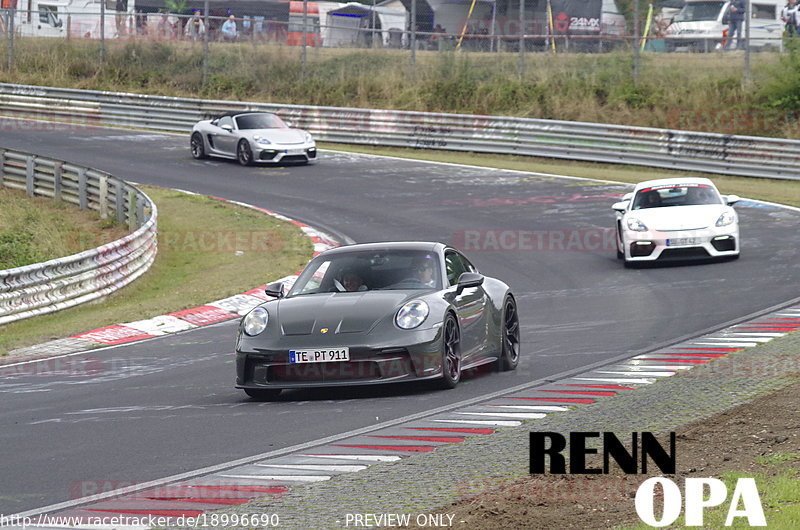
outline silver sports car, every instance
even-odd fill
[[[287,294],[282,283],[267,285],[267,294],[278,298],[257,306],[242,319],[236,343],[237,386],[256,399],[273,399],[284,389],[308,387],[361,385],[438,379],[442,387],[452,388],[459,382],[462,371],[492,362],[501,370],[513,370],[519,361],[520,333],[516,302],[511,289],[502,281],[480,274],[468,259],[457,250],[439,243],[417,242],[388,242],[345,246],[323,252],[310,262]]]
[[[193,128],[190,143],[192,156],[196,159],[203,159],[212,156],[235,159],[242,165],[250,165],[256,162],[266,162],[273,163],[296,162],[309,163],[315,160],[317,153],[315,143],[311,135],[303,130],[290,128],[276,114],[264,112],[233,112],[218,116],[213,119],[200,121]]]

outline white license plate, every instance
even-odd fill
[[[349,348],[344,347],[340,348],[305,350],[289,350],[289,363],[309,363],[328,362],[349,361]]]
[[[302,149],[287,149],[286,151],[285,149],[285,154],[290,155],[300,155],[304,154],[304,150]]]
[[[666,241],[667,246],[691,246],[700,244],[700,239],[695,237],[687,237],[685,238],[673,238]]]

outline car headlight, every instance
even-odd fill
[[[306,144],[307,143],[312,143],[313,141],[312,135],[307,132],[304,132],[304,136]]]
[[[412,329],[417,327],[423,323],[429,313],[429,308],[426,302],[419,300],[414,300],[407,303],[398,310],[395,319],[396,324],[403,329]]]
[[[257,135],[253,137],[254,141],[258,144],[265,145],[270,145],[271,143],[268,138],[261,136],[257,136]]]
[[[632,217],[628,218],[626,223],[629,230],[639,232],[643,232],[649,229],[639,219]]]
[[[717,227],[727,226],[735,222],[736,218],[734,213],[729,211],[724,211],[719,217],[716,222]]]
[[[245,333],[250,336],[254,336],[260,334],[267,327],[268,319],[269,319],[267,310],[258,306],[246,315],[243,321],[243,329]]]

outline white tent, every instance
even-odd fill
[[[369,30],[375,30],[380,33],[380,37],[384,46],[389,46],[391,42],[390,35],[397,32],[402,32],[406,25],[406,14],[405,10],[371,6],[353,2],[328,11],[325,21],[327,39],[323,40],[324,46],[333,47],[364,46],[370,44],[373,32]]]

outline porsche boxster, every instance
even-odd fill
[[[647,181],[638,184],[633,191],[612,206],[616,213],[617,257],[625,260],[626,265],[644,261],[729,257],[734,258],[739,257],[739,232],[737,215],[732,206],[741,199],[735,195],[721,196],[712,182],[704,178],[673,178]]]
[[[203,120],[194,125],[190,139],[191,154],[196,159],[203,159],[212,156],[235,159],[242,165],[250,165],[256,162],[273,163],[295,162],[308,163],[314,161],[317,155],[316,146],[311,134],[303,130],[290,128],[277,114],[265,112],[233,112],[218,116],[210,120]]]
[[[261,304],[245,315],[240,324],[236,344],[236,386],[255,399],[273,399],[284,389],[311,387],[378,384],[438,379],[440,387],[451,388],[457,385],[464,370],[491,363],[501,370],[514,370],[519,362],[520,348],[519,320],[515,298],[509,286],[499,280],[483,275],[460,251],[440,243],[422,242],[389,242],[351,245],[325,251],[309,262],[290,289],[280,282],[268,285],[265,292],[276,299]]]

